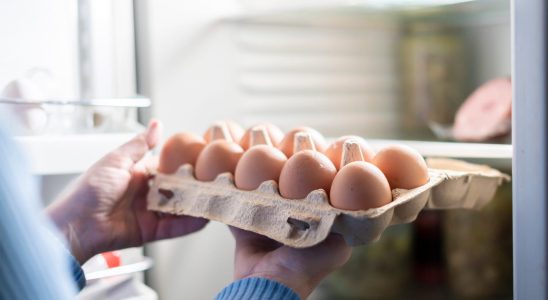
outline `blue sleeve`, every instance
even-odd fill
[[[51,236],[56,232],[52,225],[42,213],[39,201],[38,186],[37,179],[31,176],[20,154],[8,136],[0,131],[0,299],[73,299],[76,293],[76,287],[70,273],[71,265],[67,251],[60,242]],[[72,271],[78,268],[72,262]]]
[[[223,289],[215,298],[215,300],[259,300],[263,299],[274,300],[300,300],[299,296],[290,288],[278,282],[263,278],[244,278],[246,279],[239,280],[232,283]]]
[[[70,262],[70,266],[72,277],[76,284],[79,290],[81,290],[85,287],[86,283],[86,278],[84,273],[78,261],[70,254],[68,254],[68,255]]]

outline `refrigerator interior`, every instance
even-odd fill
[[[440,141],[429,126],[430,120],[448,126],[457,108],[475,88],[492,78],[511,76],[511,14],[510,1],[483,0],[444,5],[419,5],[415,2],[388,1],[397,4],[333,1],[314,3],[303,1],[224,1],[220,3],[209,1],[156,1],[136,0],[137,52],[139,91],[155,100],[150,115],[163,121],[168,135],[180,130],[202,132],[216,119],[232,119],[247,127],[261,121],[271,122],[286,130],[301,125],[313,126],[329,138],[352,133],[371,139],[417,140],[421,142]],[[511,184],[505,184],[488,208],[480,212],[425,212],[414,224],[394,227],[377,244],[356,248],[353,260],[347,269],[329,278],[311,298],[319,299],[382,297],[393,299],[404,296],[408,299],[479,297],[497,299],[512,298],[512,217]],[[211,298],[231,280],[233,242],[225,225],[215,223],[208,225],[204,232],[185,238],[157,243],[146,248],[157,264],[146,277],[162,299],[178,299],[182,294],[191,299]],[[477,158],[473,162],[490,164],[511,174],[511,146],[507,138],[486,146],[494,152]],[[462,149],[476,149],[477,144],[454,144]],[[360,290],[363,294],[345,295],[344,290]],[[460,157],[448,142],[444,148],[452,150],[451,156]],[[498,151],[506,153],[497,159],[492,159]],[[477,232],[476,226],[487,228]],[[425,150],[435,144],[425,144]]]

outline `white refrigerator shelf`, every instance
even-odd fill
[[[132,138],[136,133],[110,133],[106,134],[78,134],[39,136],[19,136],[14,139],[19,144],[30,163],[30,168],[32,173],[38,175],[48,175],[75,174],[83,172],[89,168],[93,163],[109,152]]]
[[[408,140],[393,140],[371,139],[368,142],[377,150],[387,145],[397,143],[404,144],[416,149],[424,156],[431,157],[441,157],[464,158],[483,159],[481,158],[492,159],[512,159],[512,145],[506,144],[493,144],[471,143],[447,142],[414,141]]]
[[[47,136],[20,136],[15,139],[23,149],[30,161],[30,166],[32,173],[40,175],[74,174],[83,172],[104,155],[133,137],[136,133],[109,133],[107,134],[90,134]],[[441,157],[467,159],[476,162],[488,164],[497,168],[510,169],[512,156],[512,145],[500,144],[490,144],[468,143],[391,140],[371,139],[367,141],[377,150],[387,145],[396,143],[404,144],[416,149],[425,157]]]

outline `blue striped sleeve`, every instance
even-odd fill
[[[21,299],[25,300],[54,299],[58,300],[73,299],[76,293],[76,288],[70,274],[69,261],[61,243],[52,238],[50,232],[55,232],[53,226],[40,211],[38,185],[37,179],[30,175],[20,154],[9,137],[0,131],[0,299]]]
[[[290,288],[276,281],[264,278],[255,277],[251,278],[247,278],[236,281],[227,286],[215,297],[215,300],[259,300],[263,299],[276,300],[300,300],[299,296]]]
[[[86,283],[86,278],[84,273],[78,261],[77,261],[75,257],[70,254],[68,254],[70,265],[71,273],[74,280],[79,290],[81,290],[85,287]]]
[[[70,269],[70,273],[72,276],[74,282],[78,288],[78,290],[82,290],[86,284],[86,278],[82,268],[80,264],[74,256],[70,252],[66,244],[65,240],[60,238],[58,233],[54,231],[48,231],[51,240],[55,240],[60,248],[62,248],[63,255],[65,256],[69,264]]]

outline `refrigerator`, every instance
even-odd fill
[[[151,117],[164,122],[164,138],[180,130],[202,133],[214,120],[231,119],[247,127],[267,120],[287,130],[300,125],[312,126],[331,138],[347,134],[359,134],[377,147],[395,141],[410,145],[426,156],[452,157],[489,165],[511,175],[513,180],[505,187],[504,209],[494,208],[474,217],[437,213],[422,215],[414,224],[389,231],[376,245],[365,246],[366,263],[381,269],[369,269],[365,280],[383,268],[394,270],[390,263],[407,263],[406,285],[398,285],[401,293],[386,299],[463,298],[455,270],[459,270],[462,278],[476,278],[473,272],[482,259],[466,268],[450,264],[458,257],[474,257],[484,249],[489,259],[504,252],[508,278],[495,282],[509,284],[502,294],[490,294],[491,299],[546,299],[546,277],[546,54],[547,4],[540,0],[472,0],[287,1],[259,0],[195,1],[139,0],[109,1],[103,0],[49,1],[28,0],[3,3],[1,35],[8,46],[0,50],[0,90],[17,80],[21,99],[36,90],[25,85],[30,82],[47,86],[43,99],[102,99],[115,106],[133,99],[150,99],[150,107],[140,102],[118,111],[103,107],[83,112],[74,104],[47,111],[46,119],[23,113],[23,129],[17,138],[31,159],[33,172],[42,178],[42,193],[46,203],[102,155],[139,132]],[[127,253],[128,260],[150,257],[155,265],[138,279],[156,291],[160,299],[210,299],[231,281],[234,243],[225,225],[213,222],[202,231],[187,237],[157,242]],[[454,142],[443,135],[463,101],[481,84],[496,77],[512,77],[512,134],[504,139],[479,143]],[[326,299],[338,287],[348,287],[348,277],[328,278],[310,299]],[[403,241],[409,244],[384,266],[369,249],[395,249],[391,241]],[[478,227],[497,228],[500,235],[458,240],[457,231],[467,236]],[[508,239],[512,244],[502,250],[493,247],[493,239]],[[474,250],[456,251],[446,248],[461,241]],[[433,232],[418,227],[432,221],[437,224]],[[432,242],[437,252],[418,256]],[[87,124],[73,122],[78,113],[87,116]],[[479,267],[491,279],[499,271]],[[447,226],[464,223],[460,230],[447,231]],[[443,274],[429,278],[441,267]],[[428,268],[433,260],[438,269]],[[402,273],[386,273],[398,278]],[[361,266],[351,261],[359,271]]]

